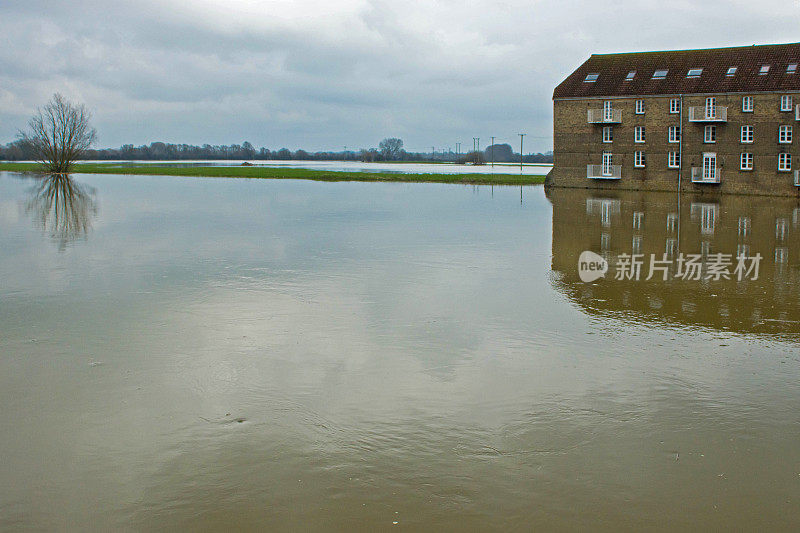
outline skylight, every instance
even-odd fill
[[[652,79],[662,79],[666,78],[668,71],[667,69],[664,69],[660,70],[656,70],[653,74]]]
[[[688,70],[686,77],[689,78],[697,78],[701,76],[703,69],[701,68],[693,68]]]
[[[631,70],[633,71],[629,71],[625,79],[628,81],[634,79],[636,72],[636,70]]]
[[[787,67],[786,73],[789,74],[794,74],[797,70],[797,63],[790,63]]]
[[[762,65],[759,72],[759,75],[765,75],[769,72],[770,68],[770,65]]]
[[[737,67],[735,66],[731,66],[733,67],[729,67],[726,73],[726,76],[731,77],[732,77],[736,74],[737,70]]]
[[[584,78],[584,82],[588,82],[593,83],[591,82],[596,82],[599,77],[599,73],[589,73],[591,74],[587,74],[585,80]]]

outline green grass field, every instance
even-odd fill
[[[270,179],[300,179],[324,181],[377,181],[451,183],[497,185],[523,185],[540,184],[544,182],[545,175],[493,174],[453,174],[423,173],[407,174],[388,172],[348,172],[285,168],[231,166],[173,167],[146,165],[87,164],[75,164],[72,173],[98,174],[147,175],[195,177]],[[2,162],[0,166],[0,171],[27,172],[43,172],[41,165],[34,163],[10,163]]]

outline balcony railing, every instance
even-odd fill
[[[616,124],[622,122],[622,110],[613,110],[607,111],[604,109],[589,109],[587,113],[588,117],[588,123],[595,124]]]
[[[728,108],[725,106],[693,106],[689,108],[689,122],[727,122],[727,114]]]
[[[721,171],[718,167],[712,170],[706,169],[706,171],[701,167],[691,167],[691,178],[693,183],[700,183],[719,184],[721,181]]]
[[[794,173],[794,185],[798,187],[800,187],[800,170],[795,170]]]
[[[612,165],[604,167],[604,165],[595,165],[589,164],[587,167],[587,178],[592,179],[620,179],[622,166],[620,165]]]

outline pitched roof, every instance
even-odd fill
[[[800,43],[708,49],[592,55],[554,90],[553,98],[620,96],[668,94],[690,94],[740,92],[761,92],[791,90],[800,90],[800,69],[792,74],[787,73],[787,65],[800,63]],[[669,70],[663,79],[652,79],[655,70]],[[688,70],[703,68],[699,77],[687,78]],[[599,74],[596,82],[585,82],[587,74]],[[767,75],[759,75],[762,65],[770,65]],[[738,67],[733,77],[725,75],[730,67]],[[636,71],[632,80],[625,80],[630,71]]]

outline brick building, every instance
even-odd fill
[[[593,55],[554,89],[554,167],[546,181],[549,186],[590,188],[733,193],[800,196],[800,164],[796,126],[800,121],[800,43],[790,44],[678,51]]]

